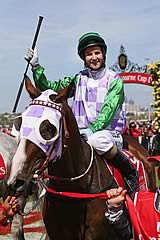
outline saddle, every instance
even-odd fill
[[[148,190],[147,181],[147,180],[144,168],[143,163],[138,160],[134,155],[127,150],[126,149],[128,149],[127,142],[123,140],[122,139],[121,135],[117,133],[115,137],[114,132],[111,132],[112,136],[114,139],[116,143],[116,145],[120,146],[120,148],[124,147],[125,145],[125,149],[122,150],[122,151],[124,154],[128,159],[133,166],[137,171],[139,174],[139,190]],[[115,180],[119,186],[123,187],[125,186],[122,175],[119,170],[115,167],[114,168],[114,176]],[[104,159],[105,162],[111,174],[113,174],[113,167],[111,162]],[[85,134],[81,134],[81,138],[85,141],[87,141],[87,137]]]
[[[127,150],[124,150],[123,148],[123,152],[126,156],[135,169],[138,171],[139,175],[139,189],[140,191],[144,190],[148,190],[146,174],[144,168],[143,163],[138,160],[134,155]],[[117,168],[114,168],[114,176],[115,180],[119,186],[124,187],[124,182],[121,174]],[[109,169],[112,175],[112,166],[111,162],[108,161],[106,164],[107,164]]]

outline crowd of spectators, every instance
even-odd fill
[[[133,136],[152,156],[160,155],[160,132],[155,128],[154,123],[153,121],[142,121],[144,122],[138,121],[140,122],[134,121],[132,121],[127,124],[123,134]]]
[[[130,135],[134,137],[152,156],[160,155],[160,132],[156,130],[155,126],[153,121],[130,121],[130,122],[126,124],[126,127],[123,133],[125,135]],[[11,136],[13,135],[11,133],[12,129],[12,128],[8,126],[0,126],[0,131]]]

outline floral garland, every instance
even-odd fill
[[[153,91],[152,93],[154,97],[154,105],[151,105],[155,108],[154,115],[155,129],[157,129],[160,133],[160,61],[159,61],[151,63],[147,66],[152,78],[151,83],[152,88],[153,86]]]

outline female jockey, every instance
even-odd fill
[[[78,54],[84,63],[84,69],[74,76],[66,77],[62,80],[54,81],[47,80],[47,79],[44,73],[44,68],[39,63],[36,50],[29,49],[25,58],[31,64],[33,72],[33,77],[37,88],[41,91],[48,89],[52,89],[56,91],[63,89],[70,85],[72,83],[74,83],[74,89],[72,93],[73,101],[72,110],[75,116],[81,134],[85,134],[87,137],[88,143],[92,145],[99,154],[103,156],[106,160],[110,160],[114,166],[118,168],[126,182],[126,186],[132,198],[134,194],[138,189],[138,174],[121,151],[117,147],[115,139],[122,139],[119,133],[121,133],[125,125],[124,96],[124,89],[123,80],[113,71],[109,70],[106,66],[106,60],[107,46],[103,38],[97,33],[93,32],[89,32],[80,37],[78,44]]]

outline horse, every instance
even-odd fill
[[[4,161],[5,165],[5,171],[6,175],[5,179],[0,181],[0,196],[4,199],[6,198],[7,194],[6,180],[10,170],[12,159],[16,151],[17,147],[17,143],[16,139],[11,136],[0,131],[0,153]],[[11,226],[11,234],[13,238],[14,239],[16,240],[23,239],[23,217],[19,215],[16,215],[13,219]]]
[[[3,200],[7,197],[8,193],[6,183],[7,175],[9,175],[10,170],[12,162],[12,160],[17,148],[17,139],[14,137],[4,133],[0,131],[0,153],[5,164],[5,172],[6,176],[3,181],[2,179],[0,182],[0,198],[1,196]],[[24,219],[22,215],[17,214],[13,217],[10,227],[11,225],[10,230],[8,228],[9,233],[11,238],[15,240],[23,240],[28,236],[25,236],[29,233],[25,234],[24,231]],[[8,231],[3,228],[0,230],[0,240],[3,233]],[[40,223],[37,223],[37,227],[39,227],[39,231],[42,224],[40,225]],[[45,233],[41,233],[41,235],[45,236]],[[1,168],[0,170],[0,176],[1,174]],[[38,211],[42,209],[37,209],[36,209]],[[34,214],[34,218],[36,219],[36,217]],[[29,207],[27,204],[27,208]],[[6,237],[7,239],[7,235],[5,235]],[[42,206],[38,207],[40,208]],[[4,169],[2,172],[3,173]]]
[[[9,189],[13,191],[19,198],[22,203],[28,193],[32,192],[32,184],[35,178],[41,181],[45,175],[44,173],[47,169],[46,175],[49,179],[44,189],[50,190],[45,195],[45,201],[43,214],[45,226],[50,240],[94,240],[102,240],[119,239],[118,235],[115,231],[112,225],[108,224],[105,215],[107,209],[106,200],[95,197],[95,198],[90,197],[104,192],[108,189],[113,188],[118,186],[117,182],[112,173],[105,162],[88,143],[81,138],[77,123],[72,111],[66,100],[70,91],[68,89],[58,94],[52,90],[47,90],[41,93],[33,85],[27,76],[25,76],[25,86],[32,100],[28,108],[22,113],[21,124],[17,124],[16,129],[20,131],[20,136],[18,148],[13,158],[10,174],[7,181]],[[78,197],[63,196],[62,192],[69,193],[77,193]],[[82,196],[90,194],[88,198],[83,198]]]
[[[130,152],[132,153],[134,157],[135,157],[140,161],[143,163],[144,167],[145,170],[147,174],[146,174],[148,186],[148,188],[155,188],[156,184],[155,179],[154,165],[153,162],[150,162],[149,159],[151,157],[149,153],[134,137],[130,135],[127,135],[123,134],[123,141],[126,143],[124,147]]]
[[[9,171],[11,164],[12,159],[16,151],[17,145],[17,143],[15,139],[7,134],[4,133],[0,131],[0,153],[4,161],[5,167],[5,174],[6,176],[9,172]],[[7,189],[5,187],[4,181],[0,181],[0,186],[1,192],[0,190],[1,197],[5,197],[7,193]]]

